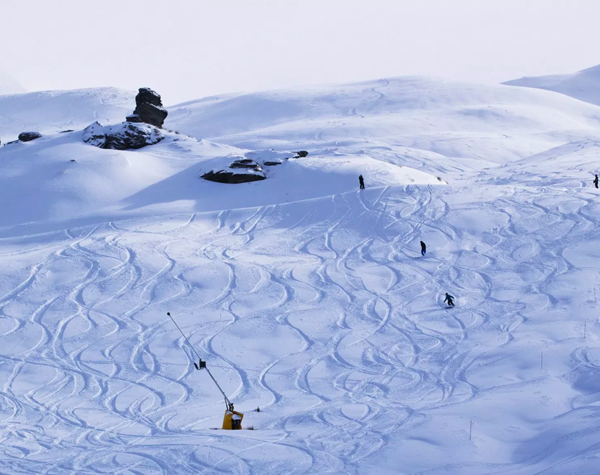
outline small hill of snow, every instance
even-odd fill
[[[484,85],[415,77],[403,77],[325,87],[300,88],[279,91],[211,97],[171,107],[167,127],[195,136],[246,148],[274,148],[294,146],[306,150],[342,150],[346,153],[361,153],[366,146],[381,159],[401,164],[418,163],[432,173],[447,173],[449,168],[474,169],[517,160],[570,141],[600,134],[600,108],[544,91],[495,85]],[[432,158],[434,153],[437,159],[421,161],[423,154]]]
[[[358,189],[358,174],[365,173],[368,187],[404,184],[444,184],[439,179],[427,173],[377,160],[365,153],[361,155],[348,155],[332,152],[301,158],[282,159],[283,155],[292,158],[294,153],[276,154],[268,149],[251,151],[205,141],[165,131],[166,138],[162,142],[136,150],[123,151],[102,149],[84,143],[80,131],[50,135],[31,142],[10,144],[0,148],[0,201],[4,203],[0,223],[0,230],[24,225],[27,229],[40,229],[40,223],[83,223],[141,214],[208,211],[269,205],[316,198]],[[236,159],[241,157],[251,158],[264,167],[267,179],[261,182],[235,185],[209,182],[199,177],[210,170],[226,169]],[[278,154],[281,165],[265,166]]]
[[[118,122],[124,120],[126,116],[132,112],[135,107],[135,93],[115,88],[94,88],[66,91],[46,91],[0,96],[0,137],[3,143],[16,139],[19,133],[32,130],[45,134],[58,132],[67,129],[80,129],[95,121],[102,123]]]
[[[600,105],[600,64],[573,74],[554,75],[535,77],[525,77],[502,83],[506,85],[543,89],[560,93],[596,105]]]
[[[17,81],[14,78],[3,71],[0,70],[0,95],[15,94],[22,93],[26,92],[24,87]]]

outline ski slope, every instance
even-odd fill
[[[550,92],[503,86],[493,87],[401,78],[303,92],[296,90],[203,100],[171,108],[166,139],[158,145],[128,152],[96,149],[80,142],[80,130],[1,148],[0,273],[0,473],[21,474],[324,474],[596,474],[600,453],[599,408],[600,328],[597,285],[600,263],[598,191],[591,184],[598,147],[600,107]],[[240,185],[209,183],[198,178],[203,171],[242,155],[259,160],[302,148],[310,155],[272,168],[266,181]],[[224,400],[207,374],[193,369],[194,356],[166,313],[171,313],[244,418],[244,431],[220,431]],[[456,308],[446,309],[442,302],[445,291],[456,297]],[[357,174],[363,174],[368,188],[358,191]],[[421,258],[419,240],[427,242],[428,253]]]

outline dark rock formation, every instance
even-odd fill
[[[291,158],[303,158],[307,156],[308,154],[308,152],[306,151],[299,151],[295,153],[297,155]]]
[[[266,176],[263,174],[251,173],[235,173],[230,171],[222,170],[218,171],[211,171],[203,175],[202,174],[202,178],[211,181],[230,184],[235,184],[258,181],[266,179]]]
[[[23,132],[19,134],[18,139],[22,142],[28,142],[42,137],[41,133],[35,132]]]
[[[136,108],[133,114],[127,117],[125,121],[137,123],[141,122],[153,125],[156,127],[161,128],[168,113],[162,105],[161,96],[150,88],[140,88],[136,98]]]
[[[262,168],[258,163],[251,159],[239,159],[232,162],[228,169],[214,171],[210,171],[201,176],[207,180],[221,183],[236,184],[258,181],[266,179],[266,175],[264,173]]]
[[[246,159],[239,159],[234,161],[233,163],[228,167],[233,169],[240,168],[252,169],[258,171],[262,171],[262,167],[252,159],[244,158]]]
[[[150,125],[130,123],[126,122],[112,126],[103,126],[96,122],[86,128],[83,132],[82,138],[85,143],[104,149],[127,150],[139,149],[148,145],[152,145],[162,141],[164,137],[159,129]]]
[[[272,166],[281,165],[283,162],[280,160],[273,160],[269,161],[264,161],[263,164],[265,166]]]

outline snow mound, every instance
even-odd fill
[[[505,82],[504,85],[543,89],[556,92],[596,105],[600,105],[600,64],[591,68],[585,69],[573,74],[555,75],[532,77],[525,77]]]
[[[121,131],[123,124],[105,127],[93,124],[84,131],[49,135],[27,143],[18,142],[0,147],[0,161],[4,169],[0,179],[0,200],[6,204],[0,219],[0,229],[27,226],[37,229],[45,223],[68,223],[72,224],[148,213],[213,211],[254,206],[274,205],[292,201],[311,199],[356,190],[358,186],[358,174],[364,174],[368,187],[404,184],[443,184],[437,178],[425,172],[376,160],[366,154],[354,155],[328,153],[295,159],[283,160],[280,166],[265,167],[263,172],[268,179],[260,182],[232,185],[207,181],[199,178],[210,171],[228,169],[235,160],[260,156],[274,158],[277,154],[266,151],[252,151],[196,139],[164,130],[160,130],[162,141],[136,150],[111,150],[100,147],[107,131]],[[95,144],[95,148],[83,142],[84,138]],[[232,171],[247,173],[246,168]]]

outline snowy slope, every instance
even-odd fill
[[[97,88],[66,91],[48,91],[0,96],[0,137],[3,143],[16,139],[19,133],[25,131],[36,131],[43,134],[54,133],[70,129],[80,129],[95,121],[102,123],[110,123],[122,121],[135,107],[135,93],[114,88]]]
[[[398,163],[425,166],[428,172],[445,173],[456,164],[463,170],[504,163],[531,155],[572,140],[579,140],[599,134],[600,108],[547,92],[501,86],[452,82],[435,79],[407,77],[320,88],[299,88],[291,90],[207,98],[171,107],[167,127],[195,136],[242,147],[253,148],[260,144],[276,148],[294,143],[298,149],[359,151],[366,146],[379,154],[378,158]]]
[[[534,77],[525,77],[518,79],[505,82],[506,85],[543,89],[558,92],[595,105],[600,105],[600,64],[573,74],[557,75]]]
[[[101,150],[82,143],[80,130],[0,148],[0,433],[0,472],[14,474],[323,474],[595,474],[600,456],[600,362],[598,192],[591,186],[600,129],[600,107],[546,91],[502,86],[491,87],[409,78],[317,89],[210,98],[171,108],[168,127],[183,134],[167,133],[163,143],[135,151]],[[291,150],[309,150],[309,156],[267,169],[268,180],[238,186],[201,181],[200,174],[242,156],[259,161],[284,156]],[[165,312],[169,310],[243,416],[244,431],[219,431],[224,407],[221,394],[206,373],[193,370],[193,354]],[[456,297],[457,308],[446,309],[442,301],[445,291]],[[367,190],[358,191],[357,174],[365,175]],[[429,252],[421,258],[419,240],[427,242]],[[88,102],[74,115],[90,113]]]

